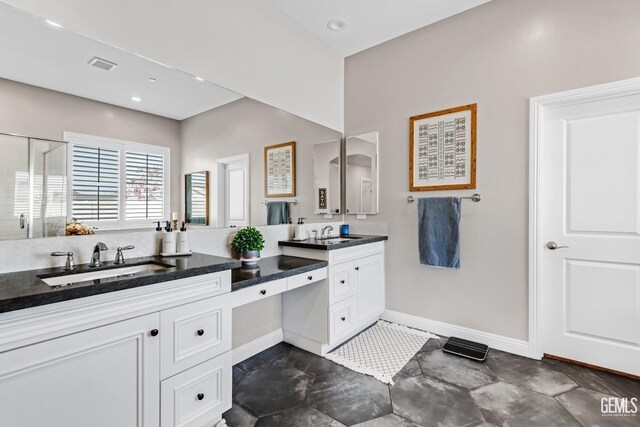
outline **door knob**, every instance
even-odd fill
[[[549,241],[546,245],[547,248],[551,250],[554,250],[564,248],[568,248],[568,246],[558,246],[558,244],[557,243],[553,241]]]

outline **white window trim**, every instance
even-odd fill
[[[164,179],[163,187],[164,191],[163,198],[163,217],[156,220],[169,220],[170,206],[170,149],[166,147],[91,135],[64,131],[63,140],[68,142],[67,157],[67,181],[69,197],[67,199],[67,216],[70,220],[73,216],[73,146],[77,144],[119,150],[119,178],[120,182],[119,195],[118,220],[85,221],[86,224],[100,230],[111,230],[146,227],[151,225],[154,219],[129,220],[125,219],[125,213],[126,197],[122,197],[126,180],[126,168],[125,161],[126,151],[134,151],[165,156],[163,173]]]

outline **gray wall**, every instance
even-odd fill
[[[495,0],[481,6],[347,58],[346,63],[346,135],[352,135],[375,130],[380,131],[380,214],[374,219],[389,221],[389,239],[387,249],[387,308],[431,319],[519,339],[527,339],[527,235],[528,99],[534,96],[632,77],[640,75],[640,2],[633,0]],[[461,271],[430,269],[419,264],[417,252],[417,215],[415,205],[408,205],[409,116],[478,102],[478,162],[477,191],[484,196],[481,203],[463,202],[461,232]],[[414,196],[468,195],[474,191],[414,193]]]
[[[178,121],[83,98],[4,79],[0,80],[0,132],[18,134],[58,140],[63,140],[63,132],[73,132],[169,147],[171,159],[171,211],[179,211],[180,183],[179,173],[180,167],[180,138]]]
[[[210,222],[215,225],[217,184],[215,172],[216,159],[246,153],[250,153],[250,201],[250,216],[252,225],[266,225],[266,207],[260,203],[264,200],[264,146],[296,140],[297,178],[296,184],[298,205],[292,207],[292,217],[306,217],[312,222],[324,221],[321,216],[313,215],[313,160],[312,147],[314,143],[336,138],[340,138],[341,134],[335,131],[249,98],[245,98],[187,119],[181,122],[182,174],[202,170],[210,170]],[[280,296],[233,309],[233,344],[235,348],[281,328]]]
[[[296,141],[296,185],[298,206],[291,206],[292,217],[306,217],[311,222],[323,221],[322,216],[313,215],[313,143],[342,137],[339,132],[251,99],[245,98],[189,118],[181,122],[182,164],[182,173],[204,170],[210,171],[210,213],[211,223],[215,225],[217,184],[215,173],[216,159],[249,153],[251,181],[250,192],[250,220],[252,225],[266,225],[266,208],[261,202],[265,201],[264,192],[264,147],[290,141]]]

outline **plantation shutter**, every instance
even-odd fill
[[[136,152],[126,152],[125,160],[126,176],[126,203],[125,207],[126,213],[126,219],[162,219],[164,212],[164,157],[160,155]]]
[[[72,194],[73,192],[72,214],[75,219],[83,221],[118,220],[119,201],[118,197],[119,191],[119,154],[117,150],[73,144],[73,159]]]

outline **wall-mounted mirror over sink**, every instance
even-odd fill
[[[337,139],[314,144],[313,151],[314,189],[314,214],[341,214],[341,187],[342,143],[342,139]]]
[[[74,234],[98,233],[119,229],[155,229],[153,222],[171,220],[174,216],[192,226],[222,227],[267,224],[267,201],[283,201],[289,205],[292,222],[303,216],[310,222],[323,220],[323,212],[316,213],[313,171],[313,152],[315,142],[334,139],[339,142],[341,133],[249,98],[185,72],[168,67],[62,27],[51,25],[44,19],[0,3],[0,55],[4,60],[0,69],[0,132],[0,148],[6,154],[0,162],[4,179],[0,182],[0,194],[6,195],[0,218],[0,239],[61,236],[67,227]],[[264,147],[281,144],[296,140],[296,196],[271,199],[264,194]],[[246,157],[246,173],[242,175],[242,192],[222,191],[228,185],[219,179],[223,166],[229,173],[228,186],[237,186],[240,174],[226,165],[224,159]],[[333,203],[333,213],[339,209],[340,193],[337,185]],[[339,181],[339,172],[331,178]]]
[[[345,178],[346,196],[346,214],[378,214],[379,183],[378,160],[378,132],[372,132],[365,134],[346,138],[345,151],[346,174]]]
[[[209,225],[209,171],[201,171],[185,175],[185,222],[188,224],[205,225]]]

